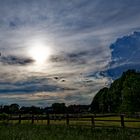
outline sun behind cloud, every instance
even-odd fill
[[[35,63],[38,64],[45,64],[45,63],[51,54],[51,50],[49,46],[47,46],[44,42],[38,41],[34,41],[36,42],[32,43],[28,51],[29,51],[30,58],[31,56],[34,61],[35,59]]]

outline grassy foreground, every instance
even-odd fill
[[[140,140],[140,129],[134,129],[110,128],[95,128],[91,129],[91,128],[82,127],[78,126],[78,127],[59,126],[55,126],[37,125],[24,124],[18,125],[7,125],[1,124],[0,127],[0,140]]]

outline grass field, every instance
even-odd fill
[[[40,125],[22,124],[18,125],[6,124],[1,124],[0,127],[0,140],[140,140],[140,129],[132,129],[124,128],[126,129],[118,128],[94,128],[75,126],[77,127],[59,126],[52,126]]]

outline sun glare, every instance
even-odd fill
[[[40,42],[35,42],[37,43],[32,44],[30,49],[29,50],[29,54],[32,58],[33,59],[35,60],[35,63],[40,64],[44,64],[49,57],[51,53],[50,48],[44,44]]]

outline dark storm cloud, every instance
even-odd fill
[[[21,94],[25,93],[26,94],[30,94],[38,92],[51,92],[64,90],[64,89],[58,86],[49,84],[48,81],[48,79],[46,78],[29,78],[27,79],[22,81],[12,82],[0,82],[0,94],[9,93],[7,94],[12,93],[16,94],[17,93]]]
[[[22,66],[30,64],[34,62],[31,58],[24,58],[16,56],[1,56],[0,58],[0,62],[1,62],[6,65],[22,65],[20,66],[24,65]]]
[[[68,64],[72,63],[81,64],[85,64],[86,63],[86,59],[82,57],[84,56],[83,55],[87,54],[86,53],[85,51],[85,53],[81,54],[83,53],[78,53],[80,54],[76,53],[64,55],[62,54],[63,55],[59,54],[61,55],[55,55],[51,56],[50,61],[53,62],[60,63],[61,62],[70,63]]]
[[[82,64],[86,64],[89,60],[91,57],[91,59],[95,57],[93,56],[100,54],[100,50],[95,48],[94,50],[90,49],[92,50],[76,51],[78,52],[68,53],[66,54],[60,53],[60,55],[53,55],[50,57],[50,61],[53,62],[59,63],[64,62],[69,63],[67,64],[74,63],[78,65]]]

